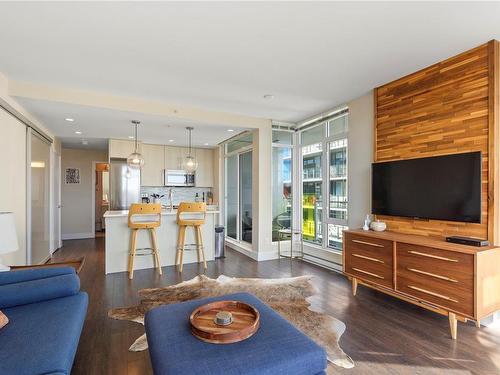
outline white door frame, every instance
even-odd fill
[[[50,159],[51,167],[50,177],[51,181],[50,202],[51,229],[50,234],[50,254],[52,254],[58,249],[62,247],[61,230],[61,185],[62,181],[61,174],[61,156],[55,149],[51,149]]]
[[[105,160],[107,161],[93,161],[92,164],[92,213],[91,217],[92,223],[92,238],[95,238],[95,198],[96,200],[95,194],[96,174],[96,164],[100,163],[104,163],[109,164],[109,161]]]
[[[49,175],[50,184],[49,182],[50,189],[49,194],[49,244],[49,254],[51,255],[55,252],[56,248],[55,243],[55,233],[54,235],[55,227],[55,214],[56,210],[55,207],[56,195],[54,190],[55,188],[55,168],[54,164],[55,156],[55,151],[51,146],[49,153],[50,166]]]
[[[59,219],[59,224],[57,228],[56,229],[58,234],[57,239],[58,237],[58,243],[56,244],[60,249],[63,245],[62,238],[62,184],[63,180],[62,175],[62,159],[61,154],[58,153],[58,166],[59,182],[57,187],[58,191],[57,197],[58,196],[57,208]]]

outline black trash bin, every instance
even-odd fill
[[[225,258],[225,253],[224,251],[225,247],[224,230],[224,226],[216,226],[215,229],[215,257],[216,259],[221,258]]]

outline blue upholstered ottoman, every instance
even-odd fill
[[[156,375],[176,375],[180,374],[193,375],[315,375],[324,374],[327,365],[326,354],[324,350],[260,300],[248,293],[238,293],[220,297],[210,298],[163,306],[153,309],[146,314],[145,325],[153,369]],[[201,305],[220,300],[233,300],[242,301],[252,305],[260,311],[260,329],[251,337],[238,343],[221,345],[206,343],[194,337],[190,331],[189,316],[194,309]]]

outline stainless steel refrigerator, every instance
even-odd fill
[[[110,158],[110,210],[128,210],[131,204],[140,202],[140,169],[128,168],[126,159]]]

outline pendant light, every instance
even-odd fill
[[[144,164],[144,159],[142,155],[138,152],[138,126],[140,123],[140,121],[134,120],[130,121],[135,125],[135,141],[134,152],[128,156],[127,160],[127,164],[129,168],[136,169],[141,169]]]
[[[186,172],[186,173],[191,174],[195,172],[198,166],[198,163],[195,157],[191,155],[192,151],[191,133],[193,129],[193,127],[186,127],[187,131],[188,129],[189,145],[188,154],[184,160],[183,167]]]

